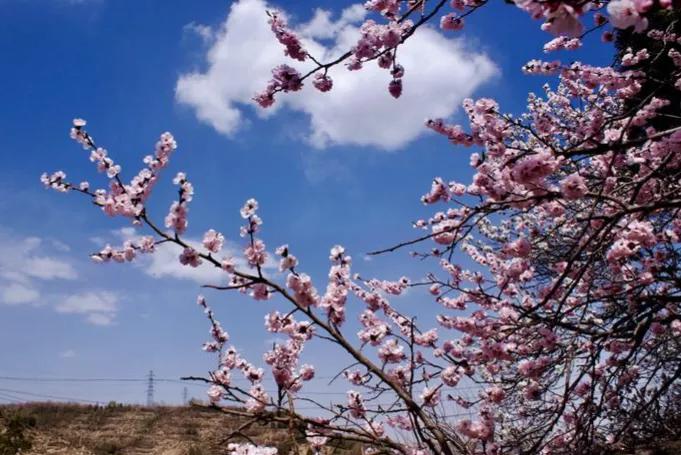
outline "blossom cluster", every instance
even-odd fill
[[[145,167],[131,180],[129,184],[124,184],[119,175],[121,171],[121,166],[116,164],[104,148],[97,147],[92,136],[85,130],[86,120],[75,118],[70,137],[87,149],[91,151],[90,160],[97,163],[97,169],[101,172],[105,172],[109,180],[109,190],[99,189],[91,192],[89,183],[85,181],[76,186],[65,182],[66,175],[60,171],[51,175],[43,174],[41,181],[47,186],[59,191],[77,190],[92,196],[95,204],[101,207],[106,214],[112,216],[123,216],[132,218],[137,222],[144,212],[144,204],[157,180],[159,171],[166,166],[170,155],[178,147],[171,133],[163,133],[156,145],[155,154],[144,158]]]
[[[316,66],[304,76],[288,65],[280,65],[273,70],[273,77],[264,91],[253,98],[263,108],[273,105],[275,93],[298,91],[302,86],[303,80],[314,75],[313,85],[322,92],[330,91],[334,85],[327,72],[331,66],[344,62],[348,70],[360,70],[369,61],[376,60],[378,66],[389,70],[392,78],[388,84],[388,92],[397,99],[402,95],[404,69],[396,60],[397,48],[431,17],[436,16],[448,3],[451,10],[439,16],[439,27],[445,31],[458,31],[464,28],[466,17],[488,4],[487,0],[454,0],[437,3],[426,15],[427,1],[407,2],[408,9],[403,8],[403,2],[398,0],[367,0],[364,5],[367,10],[378,14],[387,23],[380,23],[370,17],[360,27],[360,40],[340,58],[329,63],[323,63],[313,59]],[[671,11],[676,7],[673,0],[610,0],[606,2],[592,2],[580,0],[560,0],[547,2],[543,0],[517,0],[511,3],[529,14],[532,18],[544,20],[541,29],[557,36],[544,45],[545,53],[560,50],[574,50],[582,46],[582,38],[590,31],[610,24],[616,30],[632,29],[641,34],[649,28],[649,16],[661,11]],[[270,17],[269,23],[276,38],[285,47],[285,54],[295,60],[304,61],[310,56],[302,47],[301,40],[278,13],[268,13]],[[551,74],[555,68],[537,62],[526,69],[536,74]],[[586,30],[585,24],[588,13],[593,13],[594,28]],[[603,41],[613,41],[613,32],[607,29],[603,34]],[[411,18],[417,11],[421,11],[421,20],[414,22]]]

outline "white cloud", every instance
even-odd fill
[[[17,281],[25,281],[29,278],[38,278],[44,280],[64,279],[71,280],[77,278],[77,273],[68,260],[62,257],[46,255],[47,247],[41,239],[36,237],[17,238],[4,232],[0,232],[0,277],[10,278]]]
[[[367,10],[360,4],[355,4],[342,11],[341,16],[337,21],[332,21],[332,14],[329,10],[316,9],[314,15],[310,21],[300,27],[300,35],[312,39],[332,39],[345,27],[363,20],[367,14]]]
[[[77,273],[71,265],[63,260],[44,256],[35,256],[27,258],[26,257],[24,273],[29,276],[46,280],[59,279],[65,279],[72,280],[77,277]]]
[[[106,291],[89,291],[68,296],[61,300],[55,307],[56,311],[60,313],[84,315],[89,323],[96,325],[110,325],[115,318],[118,308],[119,297],[114,293]]]
[[[20,304],[36,302],[40,297],[40,293],[35,289],[24,285],[20,283],[14,282],[0,287],[0,300],[7,304]]]
[[[70,349],[69,349],[59,353],[59,357],[66,359],[68,358],[72,358],[76,356],[76,352],[74,350]]]
[[[77,278],[77,273],[69,261],[62,256],[51,255],[50,250],[58,250],[63,251],[67,246],[62,244],[56,245],[52,242],[45,242],[37,237],[19,237],[4,231],[0,231],[0,303],[11,304],[18,304],[35,303],[40,297],[40,286],[42,282],[54,280],[73,280]]]
[[[104,291],[83,291],[60,297],[59,292],[48,286],[48,282],[63,280],[74,281],[79,277],[72,263],[64,254],[70,251],[69,246],[58,241],[41,239],[37,237],[21,237],[9,231],[0,230],[0,303],[9,304],[29,304],[48,303],[58,313],[83,315],[88,323],[99,325],[109,325],[114,321],[118,308],[119,297],[115,293]]]
[[[115,317],[115,313],[91,313],[86,316],[86,321],[93,325],[104,326],[110,325],[113,321]]]
[[[199,120],[210,125],[220,133],[231,136],[247,123],[246,111],[253,108],[260,117],[267,117],[284,107],[309,115],[309,130],[306,139],[319,149],[334,144],[344,144],[374,146],[389,150],[401,148],[424,132],[423,121],[429,117],[449,117],[459,107],[461,100],[472,93],[479,85],[499,72],[485,54],[470,51],[463,39],[448,39],[438,31],[425,27],[417,31],[398,51],[398,60],[406,68],[403,96],[396,101],[386,92],[390,74],[371,61],[361,72],[349,72],[342,65],[329,71],[335,88],[329,93],[319,93],[308,82],[300,93],[279,95],[276,105],[267,111],[254,107],[251,99],[255,93],[262,91],[270,77],[272,68],[282,63],[292,64],[302,71],[310,68],[310,64],[300,64],[284,56],[282,47],[274,38],[268,26],[265,11],[271,8],[262,0],[242,0],[233,3],[226,20],[216,33],[216,39],[206,55],[207,69],[182,75],[176,85],[176,100],[193,108]],[[337,21],[332,20],[330,13],[318,9],[310,21],[298,28],[307,49],[326,62],[353,46],[358,37],[357,22],[365,16],[360,5],[355,5],[343,11]]]
[[[70,246],[58,240],[53,239],[51,242],[52,246],[57,250],[63,252],[70,252],[71,250]]]
[[[192,22],[186,25],[182,28],[185,32],[194,34],[201,38],[204,43],[210,43],[214,38],[214,34],[212,28],[206,25],[195,23],[197,22]]]

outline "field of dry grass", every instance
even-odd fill
[[[70,404],[44,403],[33,403],[24,405],[0,406],[0,455],[117,455],[221,455],[227,453],[226,444],[222,442],[229,433],[243,424],[244,420],[224,414],[216,410],[197,406],[187,407],[149,407],[120,405],[101,407]],[[277,447],[281,455],[310,455],[310,451],[302,445],[297,453],[292,448],[294,444],[287,428],[252,426],[243,432],[250,438],[260,444]],[[23,431],[32,447],[27,451],[5,450],[2,436],[7,434],[7,423],[10,416],[20,416],[20,420],[30,422]],[[642,448],[632,451],[594,450],[594,453],[628,455],[681,455],[681,441],[676,439],[672,441],[658,441],[654,448]],[[345,443],[344,447],[325,447],[323,455],[361,455],[361,449],[355,445]]]
[[[33,417],[35,425],[26,431],[33,447],[22,455],[216,455],[226,453],[226,444],[220,444],[225,436],[244,422],[214,410],[197,407],[165,407],[115,406],[100,407],[64,404],[33,404],[0,407],[6,413],[19,413],[24,416]],[[245,431],[247,435],[259,443],[278,447],[283,454],[288,453],[293,444],[287,429],[255,426]],[[335,454],[354,455],[360,451],[348,448],[348,450],[336,450]],[[308,450],[302,449],[301,455]]]

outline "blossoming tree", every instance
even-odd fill
[[[87,182],[72,184],[61,171],[41,177],[45,185],[61,192],[80,192],[110,216],[126,217],[149,234],[116,248],[108,246],[91,257],[98,262],[125,262],[153,252],[161,242],[178,245],[178,260],[187,267],[211,266],[222,270],[230,283],[220,288],[245,293],[257,300],[280,299],[290,306],[288,313],[270,312],[265,317],[266,330],[286,337],[263,355],[268,372],[241,356],[202,295],[197,299],[209,318],[211,338],[203,349],[216,355],[218,366],[205,380],[212,405],[248,419],[230,435],[230,454],[275,454],[275,448],[257,447],[242,432],[255,421],[286,424],[316,452],[322,453],[340,440],[360,443],[366,453],[417,454],[591,453],[602,447],[627,448],[645,437],[646,422],[666,419],[666,410],[679,408],[681,373],[681,114],[678,103],[681,86],[681,37],[676,0],[516,0],[507,2],[544,21],[541,28],[555,35],[544,47],[546,52],[575,49],[594,38],[585,36],[600,28],[605,42],[624,31],[645,37],[650,47],[624,50],[615,68],[535,60],[522,67],[527,74],[557,76],[557,86],[528,97],[527,112],[519,116],[505,115],[491,98],[463,102],[470,126],[451,125],[437,118],[426,125],[457,145],[475,148],[470,161],[474,174],[470,182],[455,182],[436,177],[422,202],[442,208],[414,225],[421,233],[411,240],[374,253],[383,254],[405,247],[423,248],[414,255],[433,260],[434,270],[425,277],[392,281],[365,279],[351,272],[352,259],[341,246],[332,247],[327,286],[315,285],[286,244],[273,251],[285,279],[272,278],[262,270],[270,252],[260,237],[262,225],[256,200],[248,200],[242,208],[245,269],[238,268],[235,258],[221,256],[224,235],[211,229],[205,233],[201,247],[191,246],[184,237],[193,188],[185,173],[176,174],[179,195],[162,222],[152,217],[145,204],[177,144],[171,134],[163,133],[140,173],[124,182],[120,167],[85,129],[86,121],[75,119],[71,133],[109,180],[109,188],[93,190]],[[399,64],[397,49],[425,24],[436,20],[445,33],[461,29],[467,16],[488,5],[486,0],[370,0],[365,5],[375,16],[363,24],[358,44],[331,62],[320,62],[310,55],[279,13],[269,14],[272,31],[292,60],[312,60],[316,66],[304,75],[287,64],[274,68],[272,82],[253,99],[265,108],[283,93],[298,91],[309,78],[322,93],[334,89],[327,69],[342,64],[352,71],[374,63],[386,69],[388,93],[399,98],[405,69]],[[313,365],[300,363],[304,345],[316,337],[344,350],[354,363],[340,375],[350,384],[346,400],[329,406],[314,402],[321,411],[312,418],[298,411],[301,391],[316,373]],[[414,314],[402,314],[389,300],[412,287],[426,288],[441,311],[438,328],[417,326]],[[451,401],[476,413],[472,420],[449,417],[444,404]],[[474,400],[464,399],[457,390],[463,384],[479,384],[481,392]],[[476,264],[468,270],[454,262],[454,251],[463,251]],[[347,318],[358,318],[362,328],[354,337],[343,332]],[[267,393],[262,384],[267,373],[277,385],[276,394]],[[361,303],[362,311],[354,315],[346,303],[352,298]],[[231,377],[242,374],[252,385],[243,389]],[[666,64],[665,75],[646,69]]]

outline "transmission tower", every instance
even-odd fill
[[[151,407],[154,403],[154,375],[153,370],[151,370],[148,375],[147,394],[147,406]]]
[[[188,391],[187,387],[184,387],[183,390],[183,404],[186,405],[188,404]]]

